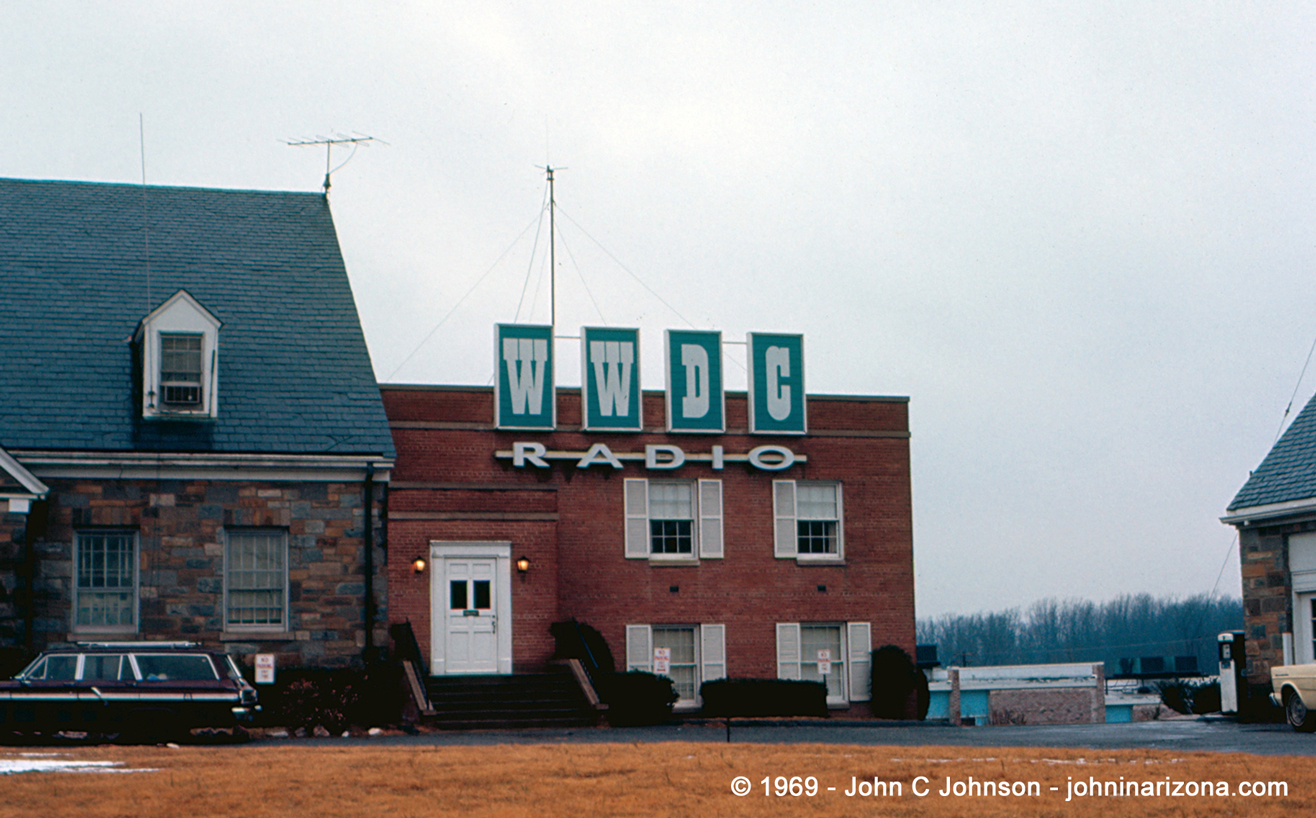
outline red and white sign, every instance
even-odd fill
[[[255,682],[258,684],[273,684],[275,680],[275,654],[256,654],[255,659]]]
[[[665,675],[670,673],[671,657],[671,648],[654,648],[653,671],[655,675]]]
[[[832,672],[831,665],[832,658],[830,649],[821,649],[817,651],[817,664],[819,675],[828,675]]]

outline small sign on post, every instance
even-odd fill
[[[256,654],[255,659],[255,682],[258,684],[273,684],[275,680],[275,654]]]
[[[671,648],[654,648],[653,671],[655,675],[665,675],[670,673],[671,655]]]
[[[825,676],[831,674],[831,662],[832,658],[830,649],[819,649],[817,652],[817,665],[819,674]]]

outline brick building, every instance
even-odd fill
[[[1222,521],[1237,528],[1239,536],[1249,683],[1270,688],[1269,670],[1273,665],[1316,662],[1316,397],[1301,411],[1232,500]]]
[[[0,647],[18,655],[66,641],[183,638],[222,646],[234,654],[276,653],[281,666],[346,665],[386,639],[383,555],[376,527],[394,451],[325,196],[315,194],[213,190],[0,179],[0,423]]]
[[[681,697],[677,707],[697,707],[700,682],[720,677],[801,678],[826,679],[830,705],[838,711],[867,716],[869,649],[894,643],[913,655],[915,635],[907,398],[808,396],[808,430],[793,434],[751,433],[751,401],[744,392],[725,395],[720,428],[693,434],[673,431],[671,394],[644,392],[630,431],[610,431],[584,415],[581,389],[559,389],[544,410],[549,429],[502,429],[496,419],[500,390],[494,388],[384,385],[381,390],[398,454],[389,494],[389,618],[411,623],[431,674],[516,673],[541,669],[554,653],[549,624],[573,618],[600,630],[622,669],[667,670]]]

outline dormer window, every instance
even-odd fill
[[[135,337],[141,356],[142,415],[146,418],[212,418],[217,416],[217,361],[219,321],[186,291],[180,290],[144,319]]]
[[[168,406],[194,409],[202,403],[202,362],[203,336],[194,334],[161,334],[160,336],[161,356],[161,370],[160,379],[163,392],[163,403]]]

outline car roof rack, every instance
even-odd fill
[[[201,643],[188,641],[88,641],[75,643],[80,648],[100,648],[130,650],[169,649],[189,649],[201,647]]]

